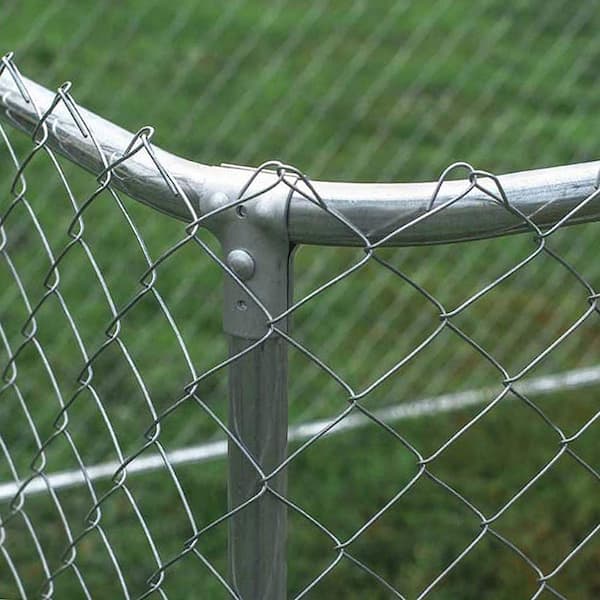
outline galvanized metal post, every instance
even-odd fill
[[[286,505],[270,491],[286,494],[287,477],[284,469],[271,479],[267,476],[286,459],[288,419],[287,384],[288,369],[287,342],[275,333],[257,345],[270,330],[268,319],[252,298],[231,277],[226,278],[224,293],[224,329],[230,336],[230,357],[239,356],[229,367],[229,428],[260,468],[264,477],[234,442],[230,441],[228,453],[229,468],[228,493],[230,511],[255,498],[229,519],[229,576],[231,585],[243,600],[283,600],[286,596],[286,556],[287,514]],[[288,307],[291,285],[289,264],[291,252],[289,242],[253,223],[253,214],[257,207],[251,203],[236,211],[236,218],[228,220],[219,233],[228,265],[260,300],[272,316],[280,314]],[[277,326],[287,330],[287,322],[278,322]],[[251,351],[241,354],[252,345],[256,345]]]
[[[287,434],[287,347],[281,339],[268,339],[235,363],[230,371],[229,426],[267,474],[286,458]],[[283,600],[286,596],[286,505],[267,491],[229,520],[229,567],[231,584],[243,600]],[[229,506],[233,509],[260,492],[264,484],[254,468],[235,445],[229,443]],[[286,492],[286,475],[283,471],[269,482],[268,486],[283,494]],[[231,337],[230,352],[236,354],[245,349],[252,340]]]

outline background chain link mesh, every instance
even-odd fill
[[[595,224],[543,234],[530,222],[531,235],[454,245],[407,249],[374,248],[362,237],[363,249],[301,248],[296,259],[296,290],[291,337],[291,421],[303,443],[292,446],[289,465],[290,597],[418,597],[431,591],[431,597],[477,597],[483,586],[494,597],[593,597],[597,593],[598,523],[597,371],[597,344]],[[199,227],[184,227],[121,198],[110,186],[110,162],[97,180],[57,157],[45,146],[43,124],[32,141],[3,129],[2,268],[1,285],[3,389],[1,482],[22,481],[21,491],[2,503],[0,595],[75,597],[90,595],[181,597],[193,585],[208,597],[230,597],[225,580],[226,493],[224,463],[178,464],[174,453],[192,443],[221,453],[226,419],[226,344],[220,328],[222,266],[214,239]],[[310,9],[293,2],[233,2],[224,7],[168,7],[150,1],[127,13],[101,2],[82,17],[54,1],[25,19],[26,10],[7,2],[1,11],[29,74],[50,85],[59,72],[76,78],[75,97],[115,122],[136,128],[138,115],[157,125],[160,144],[198,160],[258,163],[275,154],[293,161],[315,177],[382,180],[432,178],[455,156],[502,171],[589,159],[593,150],[593,67],[598,56],[592,3],[528,3],[500,10],[497,3],[432,3],[430,10],[413,3],[314,3]],[[107,476],[68,490],[51,492],[44,478],[51,473],[80,470],[82,465],[112,464]],[[495,179],[471,167],[446,174],[467,176],[512,211]],[[295,169],[276,162],[282,185],[294,185],[316,200]],[[128,460],[157,455],[156,466],[141,476],[125,476]],[[336,418],[365,428],[330,437],[319,434]],[[131,152],[148,152],[149,129],[132,139]],[[71,102],[67,86],[58,101]],[[26,495],[36,485],[48,492]]]

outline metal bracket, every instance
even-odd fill
[[[271,195],[267,193],[227,209],[218,215],[218,219],[211,224],[211,228],[219,239],[227,265],[251,291],[251,296],[232,276],[225,275],[224,290],[223,326],[227,334],[247,339],[260,339],[268,332],[270,319],[265,310],[274,319],[288,308],[291,297],[291,274],[290,265],[292,246],[286,237],[280,233],[286,230],[287,203],[280,193]],[[211,205],[216,208],[236,200],[220,192],[211,197]],[[288,318],[283,318],[275,324],[285,332],[288,328]],[[261,308],[252,295],[260,301]]]

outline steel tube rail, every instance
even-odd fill
[[[348,183],[313,181],[313,185],[327,206],[342,214],[374,242],[382,239],[399,227],[426,213],[437,183],[404,183],[392,184]],[[556,167],[503,175],[499,179],[512,205],[540,225],[547,226],[556,223],[596,190],[600,161]],[[440,243],[498,236],[524,231],[527,225],[495,203],[482,191],[474,188],[461,200],[409,227],[387,240],[385,245],[403,246]],[[289,197],[289,188],[279,185],[270,192],[264,210],[257,211],[257,216],[267,227],[284,230],[279,232],[294,244],[347,245],[361,244],[355,234],[320,207],[298,194]],[[247,169],[224,166],[207,166],[178,157],[153,146],[158,159],[182,188],[201,215],[215,208],[212,198],[218,191],[234,199],[251,174]],[[119,165],[113,185],[137,200],[182,220],[191,218],[184,202],[173,196],[147,153],[139,152]],[[22,80],[31,100],[27,101],[9,72],[5,70],[0,77],[0,117],[31,134],[44,113],[57,95],[23,76]],[[49,143],[56,151],[93,173],[100,174],[104,166],[92,139],[83,137],[67,108],[59,103],[47,118]],[[107,158],[122,155],[134,135],[85,109],[79,108],[84,120]],[[600,198],[595,197],[569,219],[568,224],[600,220]],[[436,199],[436,206],[447,202],[464,191],[467,181],[449,181],[444,183]],[[284,207],[289,202],[286,227],[279,218],[272,219],[273,206]],[[261,177],[274,177],[264,172]]]

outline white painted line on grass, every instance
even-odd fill
[[[372,412],[379,420],[389,423],[407,419],[453,411],[471,406],[485,403],[498,388],[492,387],[445,394],[390,406]],[[600,366],[563,372],[559,374],[532,378],[519,383],[518,390],[527,395],[539,395],[585,387],[600,383]],[[219,440],[214,442],[183,448],[167,453],[169,464],[176,465],[208,461],[225,457],[227,453],[227,440]],[[80,470],[55,472],[32,480],[22,493],[28,495],[48,491],[49,487],[56,490],[85,484],[86,479]],[[294,442],[303,441],[315,435],[330,425],[333,420],[323,419],[292,426],[289,430],[289,441]],[[164,460],[160,454],[154,453],[134,459],[127,467],[127,475],[156,470],[164,467]],[[329,436],[360,428],[373,423],[370,419],[359,413],[348,416],[324,434]],[[87,478],[92,481],[112,477],[119,468],[119,463],[115,461],[86,467]],[[0,483],[0,501],[10,500],[17,493],[21,482]]]

